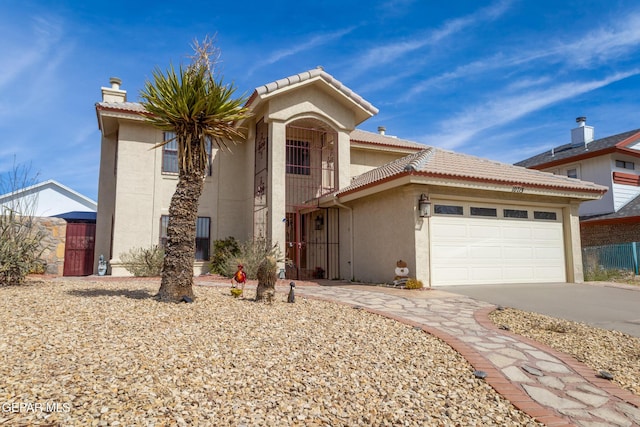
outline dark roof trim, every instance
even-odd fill
[[[592,151],[587,151],[581,154],[552,161],[530,166],[527,167],[531,169],[541,170],[565,164],[570,164],[578,161],[596,157],[606,154],[618,153],[640,158],[640,151],[618,146],[612,146],[600,150]]]

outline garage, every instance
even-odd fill
[[[566,273],[562,217],[561,209],[542,207],[507,205],[495,205],[483,203],[448,201],[434,202],[434,210],[430,226],[432,285],[459,285],[546,282],[566,282]]]

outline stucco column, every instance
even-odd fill
[[[268,204],[267,235],[273,244],[278,244],[281,252],[284,253],[286,240],[286,225],[284,221],[286,217],[286,192],[285,188],[286,164],[286,126],[284,122],[276,121],[269,122],[269,143],[270,141],[269,154],[268,187]]]
[[[417,280],[421,280],[425,287],[430,287],[430,227],[430,217],[426,218],[420,218],[418,210],[418,201],[422,193],[428,194],[424,189],[412,193],[412,204],[411,209],[414,214],[415,228],[415,276]]]
[[[350,160],[350,134],[341,129],[337,134],[338,136],[337,155],[338,161],[337,166],[338,164],[338,188],[343,188],[347,186],[351,183],[350,168],[351,161]]]
[[[564,237],[565,243],[565,260],[567,275],[567,282],[580,283],[584,282],[584,278],[582,256],[579,217],[579,202],[571,202],[570,206],[563,208]]]

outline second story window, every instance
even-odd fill
[[[310,165],[309,142],[307,141],[286,140],[286,173],[302,175],[310,175]]]
[[[163,152],[162,161],[162,172],[169,173],[178,173],[178,159],[177,140],[173,140],[162,147]],[[169,133],[165,133],[165,140],[172,137]]]
[[[634,162],[618,160],[616,160],[616,167],[625,169],[634,170],[635,168]]]
[[[578,178],[578,173],[576,168],[572,168],[574,169],[568,169],[567,172],[567,177],[572,178]]]
[[[178,149],[177,140],[173,139],[162,147],[162,173],[173,173],[177,174],[179,172],[178,165]],[[208,157],[208,164],[206,174],[207,176],[211,176],[212,170],[212,148],[211,141],[208,141],[206,148]],[[165,132],[164,137],[165,141],[175,137],[175,133]]]

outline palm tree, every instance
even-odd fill
[[[158,144],[155,149],[175,139],[178,147],[178,183],[170,204],[166,246],[159,297],[161,301],[178,302],[187,297],[193,299],[193,269],[195,254],[196,223],[199,201],[209,160],[207,149],[209,143],[222,149],[228,148],[228,144],[242,141],[245,136],[236,123],[249,116],[243,97],[234,99],[235,86],[225,84],[214,72],[219,54],[211,39],[205,38],[202,44],[194,43],[195,54],[187,67],[180,66],[177,72],[171,65],[165,74],[157,68],[153,73],[153,81],[147,80],[141,93],[142,103],[148,113],[147,120],[155,127],[175,134],[174,138]]]

